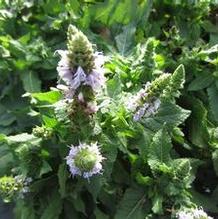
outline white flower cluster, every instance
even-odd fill
[[[181,211],[177,213],[177,218],[180,219],[213,219],[212,217],[208,216],[206,212],[204,212],[202,208],[197,208],[193,209],[186,209]]]
[[[32,178],[30,177],[25,178],[21,175],[18,175],[14,177],[15,180],[17,184],[21,186],[19,189],[19,191],[18,198],[24,199],[22,198],[24,198],[26,194],[30,192],[29,186],[32,181]]]
[[[156,99],[148,103],[144,103],[136,112],[133,117],[134,122],[135,121],[139,121],[142,117],[149,117],[155,114],[156,114],[156,113],[160,106],[161,102],[159,99]]]
[[[143,103],[143,99],[147,97],[148,94],[147,91],[151,84],[148,82],[147,84],[146,82],[145,88],[141,89],[135,96],[131,98],[130,102],[129,102],[127,107],[130,111],[135,112],[133,119],[134,121],[138,121],[143,117],[149,117],[155,114],[159,108],[161,103],[161,101],[157,98],[153,98],[148,100],[150,101]]]
[[[60,77],[66,84],[67,86],[62,85],[57,87],[62,90],[63,90],[66,96],[66,98],[70,98],[74,96],[75,91],[81,86],[79,85],[87,85],[91,87],[94,92],[97,92],[105,83],[104,70],[103,65],[105,61],[105,57],[100,53],[97,52],[94,54],[95,66],[91,72],[90,73],[86,73],[80,65],[77,69],[72,69],[70,65],[70,61],[68,55],[68,51],[66,50],[58,50],[56,51],[61,57],[61,59],[58,64],[57,70]]]
[[[144,88],[140,89],[141,90],[137,92],[137,94],[132,97],[131,98],[127,105],[127,108],[132,111],[136,111],[137,107],[141,104],[142,99],[146,97],[147,95],[147,91],[150,86],[150,82],[148,82],[146,83]]]
[[[100,174],[102,169],[102,165],[101,163],[104,159],[100,152],[99,147],[96,143],[91,143],[90,145],[83,143],[81,143],[77,146],[71,146],[71,148],[69,154],[66,158],[66,162],[70,169],[72,176],[76,176],[77,175],[81,176],[85,178],[89,178],[94,175],[96,174]]]

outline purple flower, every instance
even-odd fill
[[[72,81],[73,75],[72,70],[70,66],[70,61],[68,57],[68,51],[66,50],[58,50],[54,53],[58,53],[61,57],[61,59],[58,63],[57,70],[60,77],[67,85],[70,85],[71,79]]]
[[[131,111],[135,111],[140,104],[141,106],[141,104],[143,100],[143,98],[144,98],[148,95],[147,91],[150,86],[150,84],[152,83],[148,82],[144,85],[144,88],[140,89],[137,93],[136,95],[132,96],[130,100],[127,105],[127,108]]]
[[[58,88],[64,95],[65,99],[70,100],[68,101],[72,100],[73,96],[74,96],[75,90],[68,86],[60,84],[58,84],[57,86],[57,90]]]
[[[61,59],[58,64],[57,70],[60,77],[66,84],[66,85],[70,87],[69,90],[73,91],[73,96],[76,90],[77,89],[82,85],[88,85],[92,87],[93,91],[97,92],[100,88],[104,86],[105,82],[104,71],[103,65],[105,61],[105,57],[100,53],[96,52],[94,55],[95,61],[95,65],[91,72],[88,75],[81,66],[77,67],[76,69],[72,69],[68,55],[68,51],[66,50],[57,50],[56,53],[58,53],[61,57]]]
[[[98,111],[98,107],[96,103],[97,102],[89,102],[88,101],[87,106],[85,111],[89,114],[92,114]]]
[[[161,102],[159,99],[156,99],[145,103],[140,107],[139,108],[134,115],[133,118],[134,121],[138,121],[143,117],[149,117],[156,114],[160,106]]]
[[[103,75],[102,69],[99,69],[99,71],[95,70],[94,70],[88,75],[84,84],[91,86],[94,91],[98,91],[100,88],[104,86],[105,82],[105,77]]]
[[[82,68],[82,67],[79,66],[77,69],[77,70],[72,78],[69,82],[71,88],[75,90],[84,82],[86,82],[87,79],[85,78],[87,77],[85,73]]]
[[[194,208],[192,209],[185,209],[181,211],[180,210],[177,214],[177,218],[180,219],[213,219],[213,218],[207,215],[206,212],[204,212],[202,208]]]
[[[102,162],[104,158],[101,154],[98,146],[97,143],[93,143],[89,145],[84,143],[81,143],[77,146],[71,146],[71,148],[69,154],[66,158],[66,162],[69,167],[72,176],[76,176],[77,175],[81,176],[85,178],[89,178],[92,176],[97,174],[101,174],[102,168],[102,166],[101,162]]]

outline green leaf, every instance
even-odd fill
[[[127,55],[130,50],[134,44],[134,36],[136,29],[136,28],[133,24],[129,24],[129,25],[123,27],[123,32],[116,36],[115,39],[117,47],[119,52],[122,56]]]
[[[170,88],[169,87],[170,91],[170,95],[174,97],[179,97],[180,95],[179,89],[182,89],[184,87],[185,79],[185,70],[184,65],[180,64],[182,65],[179,65],[173,73],[170,80],[170,86],[169,84]]]
[[[140,173],[137,173],[136,176],[136,181],[140,184],[146,186],[151,186],[153,182],[153,179],[149,176],[144,176]]]
[[[101,138],[101,142],[100,142],[102,146],[102,153],[105,154],[106,160],[105,158],[104,164],[105,168],[104,175],[108,177],[110,177],[113,167],[115,161],[117,156],[118,151],[117,150],[118,145],[117,144],[117,140],[112,138],[110,138],[104,134],[102,134]]]
[[[0,126],[7,126],[11,125],[15,120],[16,122],[16,116],[13,115],[10,111],[11,110],[7,110],[1,103],[0,105]]]
[[[190,176],[191,167],[189,159],[181,158],[173,160],[172,165],[176,173],[176,175],[182,182],[183,180],[184,182],[185,178],[191,177]]]
[[[192,201],[199,206],[202,206],[205,211],[213,212],[216,213],[218,212],[217,201],[217,195],[215,198],[210,196],[201,194],[194,190],[191,191],[192,197]]]
[[[213,165],[217,176],[218,176],[218,150],[215,150],[212,154]]]
[[[96,217],[96,219],[109,219],[109,215],[107,215],[104,213],[98,208],[96,208],[94,212]]]
[[[218,90],[216,86],[215,85],[214,83],[212,86],[207,89],[209,100],[210,107],[215,120],[218,122]]]
[[[65,219],[81,219],[81,214],[75,210],[71,201],[66,201],[64,202],[64,206],[63,213],[64,211],[64,216],[61,216]]]
[[[39,92],[41,89],[41,83],[40,79],[39,79],[37,74],[32,72],[33,71],[28,71],[30,72],[25,72],[21,74],[21,77],[25,91],[28,92],[32,93],[35,92]]]
[[[27,219],[25,218],[32,219],[36,219],[36,217],[33,206],[32,207],[32,203],[28,203],[28,205],[23,201],[20,200],[20,201],[16,203],[15,212],[16,218],[23,219]]]
[[[85,214],[87,214],[85,212],[86,210],[84,202],[81,197],[82,196],[77,195],[77,196],[74,200],[73,205],[75,209],[77,212],[81,212]]]
[[[166,127],[171,130],[173,128],[181,124],[187,119],[190,114],[190,110],[186,110],[170,102],[163,102],[160,107],[160,108],[157,113],[154,117],[143,119],[143,123],[145,127],[153,131],[157,131],[164,125],[162,124],[166,124]]]
[[[190,118],[188,121],[189,133],[188,131],[189,137],[192,143],[199,147],[204,148],[208,146],[208,143],[210,139],[210,137],[207,126],[207,111],[203,104],[200,100],[195,98],[191,98],[190,101],[192,105],[192,113]]]
[[[110,25],[112,25],[116,23],[121,23],[126,24],[130,22],[130,20],[134,18],[134,13],[136,9],[137,4],[134,2],[130,0],[107,0],[102,3],[96,4],[92,9],[92,14],[93,12],[95,16],[94,19],[100,21],[105,24]]]
[[[39,176],[42,177],[42,175],[47,173],[51,171],[52,171],[52,167],[50,166],[48,162],[44,161],[43,162],[42,166],[40,170]]]
[[[52,104],[58,101],[62,96],[60,92],[58,91],[48,91],[50,92],[38,93],[33,93],[30,95],[38,101],[41,102],[46,102]]]
[[[152,211],[156,214],[162,214],[163,212],[163,206],[162,205],[163,201],[163,197],[159,195],[156,195],[153,200],[153,204]]]
[[[85,185],[87,189],[91,194],[94,200],[96,200],[104,183],[105,181],[105,179],[101,176],[95,176],[91,178],[89,182],[85,182]]]
[[[30,142],[34,142],[39,140],[40,139],[35,136],[31,134],[25,133],[20,134],[11,136],[5,137],[5,139],[8,143],[9,144],[21,143]]]
[[[6,112],[2,114],[0,114],[0,126],[8,126],[12,124],[12,123],[16,121],[16,117],[11,113]]]
[[[0,174],[1,176],[6,174],[8,170],[10,170],[12,165],[13,165],[14,158],[12,154],[9,150],[7,145],[5,144],[0,144],[0,158],[1,156],[0,163]]]
[[[144,209],[145,201],[145,194],[143,190],[139,189],[130,188],[126,190],[123,198],[119,204],[117,212],[115,216],[115,219],[144,219],[145,217],[145,207]]]
[[[162,164],[168,164],[171,159],[170,156],[170,151],[172,147],[171,142],[170,136],[169,135],[165,129],[165,128],[160,130],[154,135],[153,140],[150,146],[148,156],[148,163],[151,168],[151,169],[155,171],[159,169]]]
[[[204,74],[203,73],[199,75],[189,84],[188,89],[190,91],[197,91],[203,89],[207,87],[214,81],[214,77],[209,73],[208,72]]]
[[[3,134],[0,134],[0,142],[4,142],[6,140],[7,136]]]
[[[45,209],[40,219],[59,219],[59,216],[62,210],[62,201],[58,193],[56,192],[55,191],[51,197],[50,197],[48,206]]]
[[[107,81],[107,90],[108,94],[110,97],[114,97],[120,93],[122,89],[121,86],[121,81],[119,76],[117,75],[115,75],[112,79]]]
[[[47,128],[54,128],[58,123],[56,119],[45,115],[42,115],[42,119],[44,123]]]
[[[65,163],[59,165],[58,174],[59,188],[59,192],[62,198],[65,197],[66,193],[66,183],[68,176],[67,168]]]

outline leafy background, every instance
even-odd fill
[[[41,162],[37,170],[36,183],[32,186],[36,194],[34,198],[41,204],[35,207],[35,201],[30,202],[33,206],[18,201],[16,206],[18,218],[59,218],[68,218],[70,214],[78,218],[85,218],[89,215],[94,218],[142,218],[150,213],[152,218],[168,218],[169,214],[167,201],[169,192],[173,198],[169,201],[180,203],[178,192],[185,198],[192,195],[192,200],[214,216],[218,213],[217,185],[218,175],[218,68],[218,22],[217,18],[218,8],[216,1],[198,1],[140,0],[136,1],[128,0],[91,0],[87,1],[35,0],[0,0],[0,122],[1,142],[0,175],[11,174],[10,170],[18,163],[24,146],[34,147],[40,144],[44,145],[35,151]],[[55,50],[66,48],[66,31],[69,24],[74,24],[83,31],[99,50],[111,56],[111,61],[106,65],[107,73],[107,92],[109,97],[114,100],[101,116],[103,134],[100,139],[108,156],[106,177],[112,176],[112,180],[105,182],[105,178],[96,180],[90,184],[82,182],[89,194],[85,202],[83,189],[77,185],[70,198],[66,196],[68,176],[65,165],[57,161],[57,148],[46,146],[50,144],[54,145],[62,139],[72,142],[70,138],[63,133],[58,133],[57,140],[43,141],[31,135],[32,127],[42,124],[57,131],[61,130],[53,112],[45,106],[54,103],[61,97],[57,91],[50,91],[50,87],[55,87],[57,75],[56,70],[58,59],[54,54]],[[156,117],[149,119],[142,124],[132,123],[119,101],[128,92],[134,92],[149,80],[153,80],[163,72],[173,72],[180,64],[184,65],[186,76],[185,86],[180,97],[176,101],[177,105],[167,105]],[[40,196],[52,182],[60,187],[40,200]],[[22,157],[22,164],[27,173],[33,167]],[[184,174],[183,180],[173,182],[174,176]],[[161,168],[162,175],[159,175],[158,162],[164,164]],[[175,173],[168,169],[170,167],[179,166]],[[159,151],[161,146],[165,154],[163,158]],[[64,155],[66,151],[59,151],[60,154]],[[164,190],[166,183],[171,185]],[[147,205],[144,209],[145,196]],[[95,200],[101,202],[97,206]],[[87,202],[91,203],[88,209]],[[119,171],[124,173],[121,177]],[[89,212],[89,208],[94,210]]]

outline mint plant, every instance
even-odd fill
[[[217,131],[217,96],[217,45],[216,16],[217,4],[212,1],[133,1],[79,1],[75,0],[67,2],[57,1],[38,2],[22,0],[11,3],[7,1],[0,1],[1,58],[0,65],[1,72],[0,105],[0,197],[6,202],[15,202],[14,216],[19,219],[91,218],[95,219],[110,218],[120,219],[125,218],[147,219],[152,218],[206,218],[215,218],[218,212],[217,203],[217,176],[218,172]]]

